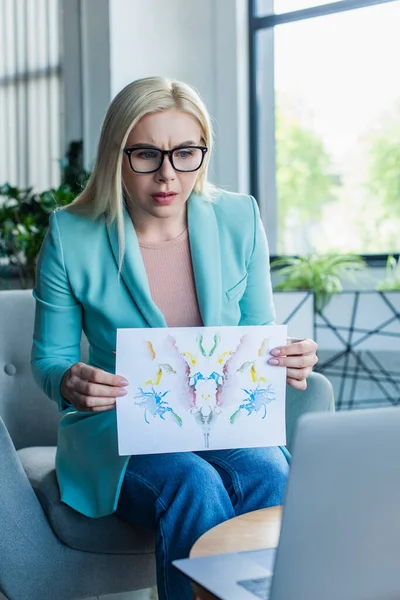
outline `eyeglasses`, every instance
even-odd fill
[[[130,167],[134,172],[143,174],[156,172],[160,169],[164,161],[165,156],[168,156],[170,162],[175,171],[182,172],[193,172],[198,170],[201,166],[208,149],[206,146],[188,146],[186,147],[177,147],[170,150],[162,150],[157,148],[145,147],[126,148],[122,151],[128,156]]]

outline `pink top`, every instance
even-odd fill
[[[152,299],[162,312],[169,327],[186,326],[203,326],[196,293],[189,241],[188,231],[187,229],[174,239],[158,243],[149,243],[139,240],[139,244],[148,277]]]

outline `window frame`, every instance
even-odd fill
[[[257,200],[269,243],[271,259],[277,258],[278,209],[277,202],[276,167],[275,121],[274,57],[275,53],[274,36],[275,26],[287,23],[298,22],[307,19],[339,13],[397,1],[398,0],[341,0],[322,5],[278,14],[273,13],[274,0],[263,0],[269,7],[270,13],[261,16],[257,15],[257,0],[248,0],[249,44],[249,121],[250,152],[249,156],[250,192]],[[270,74],[266,90],[267,95],[266,102],[269,108],[267,117],[264,124],[265,136],[261,145],[260,140],[260,127],[257,100],[257,33],[261,30],[268,32],[265,42],[268,49],[268,66],[266,70]],[[369,266],[376,267],[381,267],[386,264],[389,253],[361,255]],[[261,174],[259,170],[262,155],[266,155],[262,164],[266,165],[266,169]]]

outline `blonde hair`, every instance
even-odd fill
[[[194,192],[203,194],[207,199],[212,199],[213,186],[207,180],[208,169],[213,142],[211,121],[207,110],[197,91],[191,85],[161,77],[150,77],[137,80],[129,84],[119,92],[110,105],[107,112],[102,126],[95,163],[90,177],[84,190],[66,209],[95,219],[103,216],[109,224],[117,220],[120,251],[120,268],[122,264],[125,245],[123,221],[123,199],[124,193],[122,177],[122,167],[123,151],[130,131],[143,117],[149,114],[171,109],[178,109],[194,117],[201,127],[202,141],[208,148],[203,164],[199,171],[193,190]]]

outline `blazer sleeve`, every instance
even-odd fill
[[[250,197],[252,202],[253,214],[253,223],[254,239],[252,252],[247,267],[247,283],[245,291],[240,303],[241,316],[239,325],[267,325],[274,324],[275,320],[275,312],[273,302],[272,288],[270,272],[269,250],[265,231],[260,216],[258,206],[254,198]]]
[[[82,306],[75,298],[70,287],[64,263],[63,250],[56,211],[51,215],[49,228],[41,248],[38,259],[36,273],[36,282],[33,292],[36,302],[35,320],[31,358],[31,367],[35,380],[44,393],[57,403],[60,411],[72,406],[62,396],[60,390],[61,379],[68,368],[80,360],[80,345],[82,330]]]

